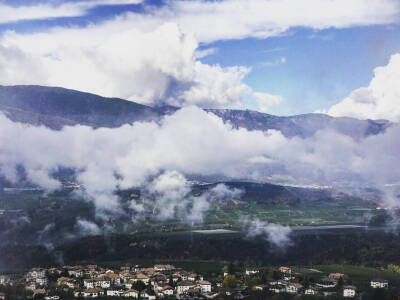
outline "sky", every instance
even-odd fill
[[[56,85],[111,97],[115,96],[150,105],[195,105],[204,107],[251,109],[277,115],[290,115],[314,112],[322,112],[337,116],[347,116],[398,121],[400,114],[397,108],[399,91],[395,87],[400,78],[396,77],[389,89],[395,89],[384,99],[376,93],[380,88],[371,86],[376,75],[375,68],[394,65],[391,58],[400,52],[400,0],[355,0],[350,2],[342,0],[304,0],[300,1],[280,0],[226,0],[212,1],[190,0],[112,0],[72,1],[50,0],[38,1],[2,0],[0,7],[0,85],[26,84]],[[367,88],[361,100],[359,88]],[[31,71],[25,71],[28,65]]]

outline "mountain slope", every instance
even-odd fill
[[[30,86],[0,86],[0,108],[8,117],[14,121],[36,125],[43,125],[55,129],[59,129],[66,125],[74,125],[78,124],[96,127],[117,127],[127,123],[132,123],[136,121],[156,120],[165,115],[175,112],[178,108],[169,106],[154,108],[118,98],[106,98],[92,94],[56,87]],[[351,118],[336,118],[322,114],[311,114],[283,117],[247,110],[213,109],[205,109],[213,113],[236,128],[242,127],[251,130],[266,130],[273,129],[281,131],[285,136],[291,137],[295,136],[304,137],[312,135],[317,131],[323,129],[332,129],[357,139],[382,132],[392,124],[388,121],[359,120]]]
[[[116,98],[107,98],[88,93],[55,87],[29,86],[0,86],[0,108],[11,120],[36,125],[43,125],[55,129],[59,129],[65,125],[74,125],[78,124],[96,127],[117,127],[127,123],[145,120],[155,120],[160,117],[160,113],[156,110],[150,107],[136,103]]]

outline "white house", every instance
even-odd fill
[[[67,281],[64,281],[63,283],[64,285],[71,289],[77,288],[79,285],[80,284],[76,281],[71,279]]]
[[[280,272],[286,274],[290,274],[292,273],[292,269],[289,267],[281,266],[279,269]]]
[[[182,281],[177,284],[177,295],[182,294],[186,292],[190,289],[195,287],[197,285],[194,282],[190,281]]]
[[[197,277],[197,274],[193,273],[192,273],[188,275],[187,280],[191,281],[195,281]]]
[[[76,268],[68,270],[68,275],[71,276],[78,278],[83,277],[84,275],[84,271],[81,269]]]
[[[372,288],[388,288],[388,282],[387,280],[379,279],[375,279],[371,280],[370,284]]]
[[[123,295],[124,293],[124,291],[123,290],[115,289],[110,289],[109,291],[108,289],[106,295],[108,296],[112,296],[119,297]]]
[[[133,289],[129,290],[124,293],[124,297],[128,297],[137,298],[135,299],[139,298],[139,292],[136,290]]]
[[[113,285],[120,285],[121,283],[121,279],[119,275],[112,273],[111,273],[107,275]]]
[[[86,289],[90,289],[95,287],[95,281],[92,279],[84,279],[83,284]]]
[[[46,274],[46,270],[38,268],[35,268],[31,270],[27,275],[28,277],[33,278],[44,277]]]
[[[303,286],[301,284],[297,283],[291,283],[287,285],[286,286],[286,292],[292,294],[296,294],[300,291],[299,290],[303,288]]]
[[[170,271],[175,269],[176,268],[172,265],[168,264],[157,264],[159,265],[155,265],[154,268],[157,271]]]
[[[258,274],[259,272],[259,270],[253,269],[246,269],[245,274],[249,276],[252,275]]]
[[[98,288],[91,288],[82,291],[82,296],[86,298],[96,298],[104,295],[104,291],[102,289]]]
[[[8,277],[4,275],[0,275],[0,285],[3,285],[9,282],[9,278]]]
[[[321,282],[316,284],[317,287],[324,288],[334,288],[337,284],[337,282],[333,281],[323,281]]]
[[[283,280],[287,281],[291,281],[291,280],[295,279],[295,277],[290,275],[291,274],[287,275],[289,274],[285,274],[284,273]]]
[[[198,280],[200,281],[197,281],[198,286],[199,286],[202,293],[212,292],[211,291],[211,283],[208,281],[202,280]]]
[[[141,281],[147,285],[149,282],[150,278],[144,274],[142,273],[140,273],[136,275],[133,279],[134,282]]]
[[[174,289],[170,286],[165,286],[161,289],[161,293],[166,296],[172,296],[174,293]]]
[[[155,294],[150,291],[151,292],[149,292],[145,290],[141,292],[140,291],[140,296],[142,299],[155,300],[156,298]]]
[[[352,286],[344,286],[343,291],[343,296],[346,297],[355,297],[356,291],[356,287]]]
[[[279,285],[275,285],[271,287],[270,288],[269,290],[274,293],[278,294],[281,293],[285,293],[286,291],[286,286],[278,284]]]
[[[304,291],[304,294],[309,295],[316,295],[318,294],[318,290],[314,288],[311,287],[307,289]]]
[[[97,278],[95,281],[95,286],[98,287],[105,288],[109,288],[111,285],[111,281],[109,279],[105,278]]]
[[[47,277],[43,276],[41,277],[37,277],[36,279],[36,283],[41,286],[46,286],[48,284],[48,280]]]
[[[266,284],[260,284],[255,286],[255,290],[259,291],[263,291],[268,289],[268,285]]]

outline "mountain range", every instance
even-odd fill
[[[12,121],[36,125],[43,125],[52,129],[58,130],[67,125],[87,125],[95,128],[102,127],[118,127],[124,124],[140,121],[158,120],[164,116],[172,113],[180,108],[170,106],[152,107],[117,98],[107,98],[92,94],[58,87],[28,86],[0,86],[0,110]],[[291,116],[277,116],[250,110],[218,109],[204,109],[218,116],[236,128],[242,127],[251,130],[260,130],[265,131],[271,129],[279,130],[287,137],[297,136],[302,137],[313,135],[316,131],[329,128],[357,139],[373,134],[384,132],[392,123],[385,120],[361,120],[345,117],[336,118],[323,114],[314,113]]]

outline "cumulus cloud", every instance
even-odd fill
[[[36,84],[65,87],[94,93],[110,97],[118,97],[151,105],[166,104],[180,106],[193,104],[204,107],[240,107],[243,99],[256,97],[255,92],[243,82],[244,77],[250,72],[249,68],[240,66],[224,67],[202,63],[196,58],[198,43],[192,34],[183,34],[177,23],[164,23],[151,29],[143,29],[131,23],[124,18],[118,18],[98,25],[75,29],[56,28],[44,33],[20,34],[9,32],[0,39],[0,74],[3,74],[0,84]],[[207,54],[203,52],[199,56]]]
[[[271,223],[257,219],[253,220],[244,222],[244,229],[247,233],[247,237],[263,237],[269,242],[276,247],[280,249],[284,249],[289,246],[290,246],[291,242],[290,235],[292,231],[289,227]]]
[[[89,1],[75,1],[58,3],[53,1],[47,3],[43,2],[35,3],[31,5],[17,6],[8,5],[0,3],[0,24],[16,22],[26,20],[32,20],[49,19],[65,17],[76,17],[85,15],[91,9],[97,6],[106,5],[136,4],[140,3],[144,0],[91,0]]]
[[[352,92],[347,98],[330,108],[327,113],[334,116],[349,116],[364,119],[386,119],[395,122],[400,122],[400,53],[399,53],[392,56],[389,62],[386,66],[376,68],[374,71],[374,77],[368,87],[362,87]]]

